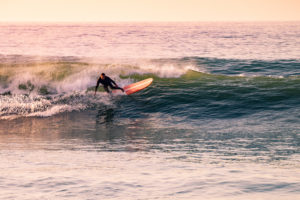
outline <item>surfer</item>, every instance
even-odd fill
[[[118,89],[122,90],[123,93],[124,91],[124,89],[118,86],[111,78],[107,76],[103,73],[102,73],[99,78],[97,82],[97,84],[95,88],[95,94],[93,95],[96,95],[96,92],[98,88],[100,83],[103,85],[104,89],[107,93],[111,93],[110,92],[108,88],[108,86],[112,89]]]

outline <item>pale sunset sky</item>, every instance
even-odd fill
[[[106,22],[139,21],[232,21],[300,21],[300,0],[0,0],[0,22]]]

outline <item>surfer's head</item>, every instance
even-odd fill
[[[105,77],[105,73],[102,73],[100,76],[101,79],[104,79]]]

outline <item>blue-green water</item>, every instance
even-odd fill
[[[4,41],[0,51],[0,168],[3,172],[0,176],[0,198],[9,199],[182,199],[295,199],[300,195],[299,161],[300,91],[299,23],[254,24],[240,23],[234,24],[194,23],[190,24],[131,24],[58,26],[34,25],[19,26],[3,25],[0,34],[5,35],[13,29],[14,36],[8,35],[17,44],[24,36],[28,40],[17,47]],[[94,97],[93,89],[99,75],[103,71],[122,86],[150,77],[154,79],[153,84],[144,90],[129,96],[117,94],[109,95],[100,90]],[[27,53],[17,54],[32,43],[37,45]],[[40,35],[40,40],[32,42],[29,37]],[[99,47],[99,43],[105,46],[111,56]],[[52,33],[56,30],[54,37],[44,33]],[[52,37],[61,39],[58,44]],[[102,53],[99,57],[90,52]]]

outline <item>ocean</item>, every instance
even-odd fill
[[[300,195],[300,22],[201,22],[193,23],[0,23],[0,199],[192,199],[298,199]],[[105,73],[117,82],[120,87],[151,77],[155,80],[148,88],[132,95],[117,94],[107,95],[102,88],[94,95],[94,88],[100,73]]]

